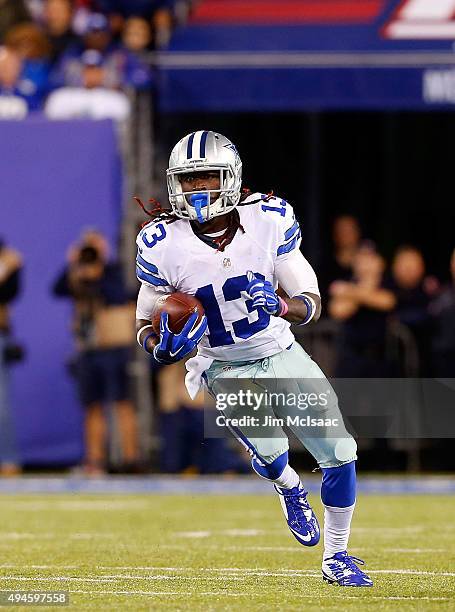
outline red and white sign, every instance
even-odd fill
[[[455,39],[455,0],[403,0],[395,12],[392,18],[384,29],[384,33],[387,38],[396,39]]]

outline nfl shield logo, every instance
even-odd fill
[[[223,267],[227,268],[231,266],[231,262],[230,258],[224,258],[223,261]]]

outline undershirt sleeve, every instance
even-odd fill
[[[163,290],[158,290],[150,286],[143,284],[141,284],[137,300],[136,313],[136,319],[152,320],[153,316],[160,306],[171,292],[163,293]]]
[[[279,284],[284,290],[290,298],[292,298],[303,293],[311,293],[320,296],[317,278],[315,272],[310,264],[299,250],[295,250],[284,259],[277,258],[275,266],[275,273]]]

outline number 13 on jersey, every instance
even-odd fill
[[[232,331],[237,338],[246,339],[268,327],[270,320],[270,315],[265,312],[261,308],[257,309],[253,308],[251,299],[243,297],[241,293],[245,291],[249,281],[246,275],[228,278],[223,285],[222,290],[224,301],[227,302],[243,299],[248,312],[252,312],[255,310],[258,314],[257,320],[250,322],[247,316],[232,323]],[[200,300],[204,307],[208,319],[209,341],[211,347],[216,347],[230,345],[235,343],[232,333],[226,329],[223,319],[221,309],[214,292],[213,285],[207,285],[197,290],[195,297]],[[263,275],[256,273],[256,277],[266,280]]]

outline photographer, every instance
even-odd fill
[[[74,301],[74,314],[73,329],[77,355],[73,369],[80,399],[86,410],[85,419],[85,452],[84,471],[91,475],[103,473],[106,468],[107,419],[104,411],[107,404],[114,406],[120,435],[123,466],[126,470],[134,469],[138,460],[137,431],[136,415],[129,396],[128,366],[131,348],[134,344],[134,306],[124,284],[120,265],[108,261],[108,249],[106,240],[99,232],[91,230],[84,233],[80,242],[70,250],[67,265],[54,285],[54,295],[61,297],[71,297]]]
[[[9,393],[9,385],[8,366],[12,362],[21,358],[20,351],[11,341],[11,329],[9,313],[9,304],[18,295],[22,262],[21,257],[18,252],[6,246],[0,238],[0,475],[14,475],[20,472],[16,443],[16,437],[12,421]]]

